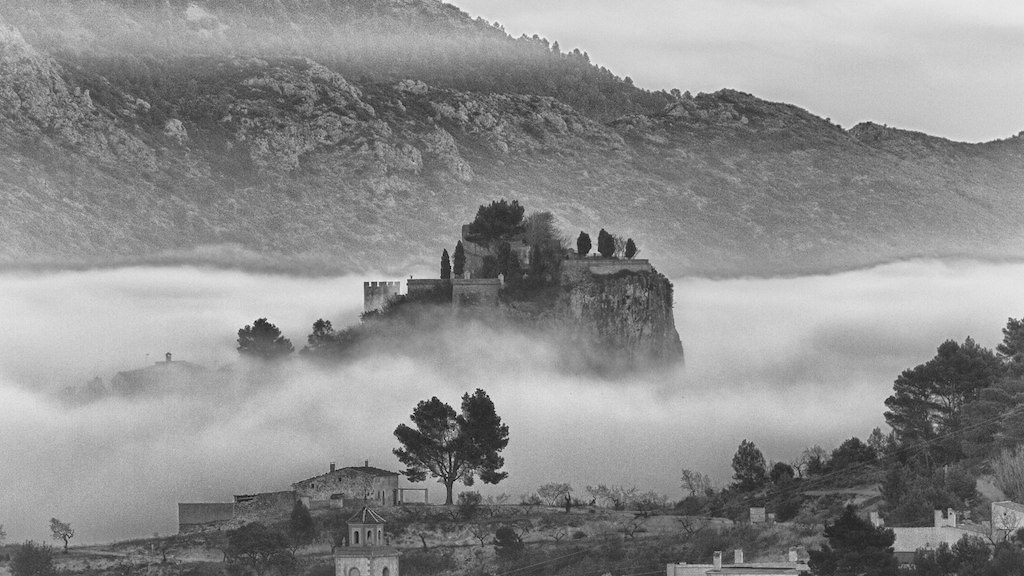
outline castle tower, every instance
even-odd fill
[[[385,519],[368,507],[364,507],[348,520],[348,538],[345,546],[336,548],[334,553],[336,576],[399,576],[398,551],[387,545],[384,533]]]
[[[363,289],[364,293],[364,313],[382,308],[389,299],[400,294],[400,287],[401,283],[397,281],[373,281],[364,283]]]

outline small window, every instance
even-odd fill
[[[360,573],[358,569],[359,568],[353,567],[348,571],[348,576],[360,576]]]
[[[382,576],[390,576],[389,568],[388,567],[384,567],[382,572]]]
[[[366,544],[370,544],[372,540],[372,532],[371,530],[367,530],[366,535]]]
[[[359,531],[355,531],[354,534],[354,541],[353,543],[357,545],[359,544]]]

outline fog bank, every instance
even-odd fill
[[[521,494],[549,481],[570,481],[579,491],[587,484],[628,484],[678,497],[680,468],[702,469],[722,484],[728,480],[731,456],[742,439],[752,439],[770,460],[793,460],[806,445],[833,447],[850,435],[864,436],[882,422],[883,402],[898,372],[930,359],[943,339],[972,336],[987,348],[997,344],[1007,317],[1024,314],[1024,265],[921,261],[833,275],[782,279],[676,279],[676,319],[687,357],[686,371],[658,378],[599,380],[558,370],[558,351],[538,341],[474,325],[462,333],[442,335],[452,353],[430,360],[379,353],[341,367],[321,371],[297,362],[253,386],[234,350],[237,329],[259,317],[269,317],[299,349],[316,318],[330,318],[337,327],[355,322],[361,306],[361,277],[297,278],[195,268],[134,268],[80,272],[0,275],[0,313],[9,328],[0,335],[0,434],[5,440],[0,447],[0,509],[9,540],[44,539],[51,515],[72,523],[82,543],[176,531],[176,502],[230,500],[232,494],[287,489],[292,482],[325,472],[329,461],[397,469],[392,432],[418,401],[434,395],[454,405],[465,391],[487,389],[512,434],[505,456],[510,479],[483,492]],[[58,401],[59,389],[161,360],[168,350],[179,360],[229,369],[219,387],[130,399],[112,397],[75,407]],[[441,486],[428,482],[434,502],[444,493]]]

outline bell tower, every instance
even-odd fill
[[[398,551],[389,546],[384,531],[386,521],[378,514],[368,507],[364,507],[348,520],[348,536],[344,546],[336,548],[334,553],[336,576],[399,576]]]

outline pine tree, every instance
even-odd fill
[[[316,529],[315,524],[308,509],[300,500],[296,500],[291,513],[289,523],[289,535],[293,543],[297,545],[305,545],[311,543],[316,535]]]
[[[441,259],[440,278],[443,280],[447,280],[451,279],[452,269],[451,265],[448,251],[444,248]]]
[[[852,505],[847,507],[841,517],[833,524],[825,526],[824,535],[828,540],[828,544],[823,544],[821,550],[811,550],[809,566],[814,575],[845,576],[869,575],[874,576],[895,576],[898,572],[897,562],[892,547],[895,537],[892,530],[874,527],[871,523],[857,516]]]
[[[741,492],[749,492],[763,487],[768,481],[765,458],[761,452],[754,443],[743,439],[732,461],[734,472],[733,479],[737,482],[733,485]]]

